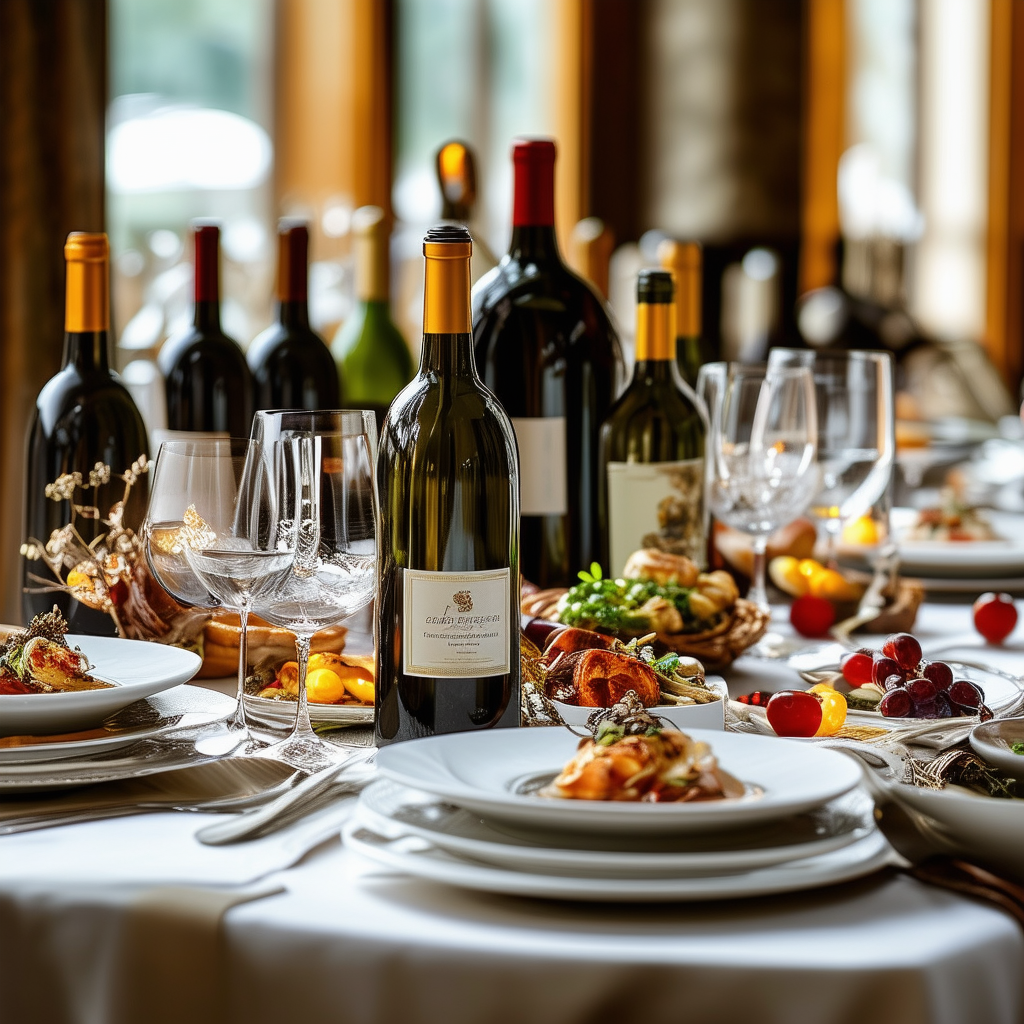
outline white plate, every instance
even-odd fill
[[[918,510],[902,507],[891,511],[892,528],[899,545],[901,568],[905,575],[918,575],[923,577],[962,578],[989,580],[1024,575],[1024,516],[987,509],[982,513],[1002,539],[994,541],[954,541],[910,540],[905,536],[917,521]],[[843,544],[839,550],[844,554],[862,556],[869,550],[860,546]]]
[[[747,794],[741,798],[687,803],[664,804],[548,799],[523,791],[551,780],[574,755],[579,739],[559,726],[460,733],[412,740],[381,748],[376,761],[383,775],[410,787],[433,793],[491,820],[537,829],[597,833],[663,834],[725,830],[778,819],[823,805],[854,788],[861,779],[861,768],[852,758],[837,752],[781,739],[705,730],[688,730],[690,736],[710,744],[722,767],[748,786]]]
[[[66,758],[90,757],[98,753],[114,751],[159,734],[164,730],[165,726],[158,724],[142,727],[91,739],[83,739],[22,745],[10,748],[0,747],[0,765],[58,761]]]
[[[29,735],[62,733],[98,727],[105,719],[136,701],[188,681],[199,669],[202,661],[196,653],[152,642],[68,634],[67,639],[70,646],[80,648],[93,667],[92,673],[98,679],[116,684],[111,687],[80,692],[18,695],[0,694],[0,735]]]
[[[374,721],[374,707],[370,705],[360,705],[344,704],[332,705],[309,702],[310,719],[313,724],[329,724],[341,726],[360,725],[372,725]],[[245,712],[255,720],[274,728],[291,727],[295,719],[297,703],[290,701],[278,701],[247,694],[245,698]]]
[[[681,730],[697,728],[725,730],[725,702],[728,697],[728,690],[724,678],[712,676],[706,679],[708,686],[719,693],[723,699],[705,704],[659,706],[650,709],[651,713],[665,719]],[[590,707],[582,707],[556,700],[552,701],[564,721],[569,725],[584,726],[591,714],[601,709]]]
[[[477,816],[424,793],[381,779],[362,792],[357,812],[370,830],[387,837],[414,835],[457,855],[513,869],[575,875],[630,877],[664,877],[704,874],[728,874],[823,854],[865,838],[874,828],[873,801],[859,790],[817,810],[764,826],[726,834],[679,837],[598,837],[555,835],[547,838],[513,832],[489,824]]]
[[[1011,744],[1024,743],[1024,718],[1017,717],[991,721],[976,726],[972,731],[969,738],[971,746],[978,755],[1013,778],[1024,779],[1024,756],[1013,752]]]
[[[926,816],[935,826],[926,830],[928,837],[951,852],[978,858],[1024,882],[1024,799],[991,798],[957,786],[948,786],[942,790],[931,790],[905,785],[891,785],[886,790],[891,796],[910,810]]]
[[[408,874],[462,888],[493,893],[557,899],[623,902],[696,901],[742,898],[810,889],[863,877],[891,862],[892,850],[877,830],[855,843],[835,851],[790,864],[778,865],[744,873],[680,878],[598,878],[523,872],[476,864],[439,849],[416,837],[393,840],[373,834],[358,818],[350,819],[343,829],[343,843],[372,860]]]
[[[118,716],[159,727],[159,731],[120,750],[84,751],[73,757],[50,760],[0,764],[0,793],[61,789],[149,774],[205,762],[231,752],[241,741],[239,732],[227,733],[222,724],[234,712],[235,700],[227,695],[193,685],[181,685],[134,703]]]

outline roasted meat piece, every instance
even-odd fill
[[[660,685],[656,674],[652,668],[636,657],[616,651],[591,649],[565,654],[549,669],[544,683],[547,697],[583,707],[610,707],[619,701],[630,691],[635,692],[644,707],[654,707],[660,702]]]

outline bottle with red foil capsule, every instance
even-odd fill
[[[238,344],[221,331],[219,288],[219,228],[214,224],[199,223],[194,226],[195,265],[195,304],[193,325],[164,342],[158,357],[158,366],[166,381],[168,427],[170,431],[241,437],[249,436],[253,414],[253,382],[244,354]]]
[[[334,409],[339,407],[339,378],[333,357],[323,340],[310,328],[307,301],[309,233],[305,222],[282,219],[278,227],[278,266],[277,283],[278,321],[252,340],[247,353],[247,360],[254,379],[256,409]]]
[[[511,416],[520,452],[521,506],[521,568],[526,579],[544,588],[571,585],[578,571],[600,557],[598,434],[620,388],[624,372],[620,344],[603,303],[592,287],[568,268],[561,258],[554,228],[554,143],[549,140],[518,140],[513,144],[514,182],[513,232],[509,250],[496,269],[479,281],[473,292],[475,357],[480,374]]]

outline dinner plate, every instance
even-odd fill
[[[949,579],[963,578],[990,580],[1024,575],[1024,515],[984,509],[983,515],[1002,539],[993,541],[941,541],[908,539],[907,534],[917,521],[918,510],[901,506],[891,511],[892,529],[898,543],[902,571],[907,575]],[[843,544],[840,548],[841,554],[862,557],[870,550],[858,545]]]
[[[105,719],[138,700],[172,688],[191,679],[201,666],[201,659],[193,652],[152,642],[69,634],[66,639],[70,646],[79,648],[90,662],[91,674],[98,679],[115,685],[102,689],[62,693],[0,694],[0,735],[38,735],[79,731],[99,726]]]
[[[776,738],[696,729],[687,731],[692,738],[709,743],[721,766],[747,786],[745,796],[731,799],[654,804],[650,803],[553,799],[536,796],[534,791],[552,780],[573,756],[580,738],[560,727],[540,727],[524,729],[494,730],[429,737],[382,747],[376,761],[383,775],[409,787],[431,792],[490,821],[549,831],[655,834],[720,831],[783,818],[825,804],[854,788],[862,778],[859,764],[843,753]]]
[[[344,844],[376,862],[400,872],[470,890],[553,899],[624,902],[695,901],[742,898],[810,889],[863,877],[890,863],[894,855],[887,842],[877,830],[844,848],[793,863],[770,866],[747,872],[710,876],[654,878],[591,877],[521,871],[478,864],[438,848],[418,837],[403,837],[396,840],[376,834],[355,816],[345,824],[342,834]]]
[[[900,784],[886,787],[888,794],[911,811],[925,816],[925,833],[937,846],[950,852],[977,858],[1024,882],[1024,799],[993,798],[962,787],[949,785],[940,791]]]
[[[386,837],[417,836],[450,853],[503,867],[559,874],[628,877],[666,877],[703,874],[726,874],[819,855],[863,839],[874,829],[873,801],[859,789],[815,811],[733,833],[677,837],[581,836],[523,834],[485,821],[475,814],[446,803],[437,797],[382,779],[362,792],[356,813],[373,832]]]
[[[374,707],[370,705],[339,704],[333,705],[308,702],[311,723],[316,724],[329,724],[339,726],[362,725],[372,725],[374,720]],[[245,713],[255,721],[273,728],[291,727],[294,723],[297,703],[292,701],[274,700],[247,694],[245,698]]]
[[[71,757],[0,764],[0,793],[67,788],[149,774],[200,763],[222,756],[243,741],[240,733],[227,734],[222,724],[235,710],[235,698],[197,686],[180,685],[139,701],[122,712],[118,719],[126,723],[132,721],[153,732],[120,749],[85,749]]]

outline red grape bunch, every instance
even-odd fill
[[[842,663],[843,675],[851,684],[861,686],[871,682],[883,691],[878,708],[884,717],[939,719],[960,716],[980,716],[983,721],[993,716],[984,703],[984,693],[977,683],[964,679],[955,679],[951,667],[942,661],[928,662],[923,660],[920,642],[907,632],[889,635],[879,652],[864,648],[845,657]]]

